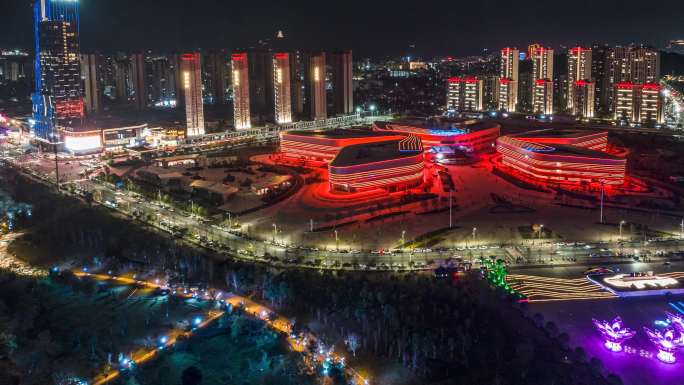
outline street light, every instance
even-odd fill
[[[275,245],[277,230],[277,225],[274,223],[272,224],[273,228],[273,240],[272,240]]]
[[[401,235],[402,240],[401,245],[402,243],[402,249],[405,249],[405,244],[406,244],[405,240],[406,230],[402,230],[402,237]]]
[[[543,235],[543,230],[544,226],[542,223],[540,226],[539,235],[539,239],[541,239]]]
[[[334,231],[336,246],[336,251],[339,251],[339,241],[338,232],[339,231],[335,230]]]
[[[477,228],[475,227],[473,227],[472,234],[473,240],[477,239],[476,238],[477,232]]]
[[[627,223],[623,220],[622,219],[619,223],[619,237],[621,241],[623,237],[623,225]]]

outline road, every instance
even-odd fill
[[[341,364],[348,379],[357,385],[368,385],[370,380],[351,367],[344,365],[345,357],[331,349],[327,348],[315,335],[308,333],[293,334],[293,323],[287,318],[278,314],[267,307],[248,298],[230,293],[223,295],[221,291],[209,288],[199,295],[199,299],[224,304],[230,304],[233,308],[242,310],[249,315],[261,320],[270,328],[286,336],[289,348],[294,351],[304,355],[317,365],[321,365],[327,360],[335,364]],[[124,366],[101,374],[92,381],[92,385],[103,385],[117,379],[124,371],[151,361],[157,357],[162,350],[173,346],[181,339],[189,338],[198,330],[208,326],[225,314],[225,310],[210,310],[204,317],[195,321],[192,330],[185,330],[177,328],[168,333],[162,343],[156,348],[140,348],[124,361]],[[164,286],[148,280],[135,279],[127,276],[114,276],[76,270],[72,272],[78,276],[91,278],[100,281],[113,281],[119,284],[136,285],[153,289],[169,289]],[[169,294],[185,298],[192,298],[197,294],[188,292],[187,288],[178,287]]]
[[[106,196],[115,197],[116,202],[97,202],[128,216],[145,222],[161,231],[177,235],[183,233],[186,241],[228,257],[273,264],[282,267],[297,267],[372,271],[379,270],[388,271],[424,270],[436,267],[441,261],[457,256],[474,261],[480,255],[486,257],[492,255],[504,259],[511,266],[548,265],[559,266],[576,265],[581,266],[606,264],[616,260],[615,255],[627,255],[641,259],[645,256],[655,257],[671,252],[679,252],[684,244],[681,239],[650,240],[633,241],[624,236],[624,242],[556,243],[542,239],[519,242],[506,239],[492,239],[489,244],[467,245],[455,245],[437,250],[424,249],[420,250],[364,250],[329,248],[325,249],[305,248],[296,245],[279,243],[278,227],[271,237],[263,233],[259,239],[248,231],[241,233],[221,225],[222,221],[202,219],[147,200],[136,194],[120,190],[106,183],[82,178],[81,170],[86,167],[79,161],[65,161],[60,166],[60,182],[77,186],[73,194],[67,189],[61,189],[62,193],[78,196],[84,192],[104,191]],[[45,183],[54,184],[55,174],[45,167],[51,161],[31,155],[20,155],[7,159],[22,171]],[[481,199],[473,195],[468,203]],[[469,203],[467,207],[475,207]]]

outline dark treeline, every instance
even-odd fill
[[[50,252],[51,258],[72,258],[78,254],[90,261],[97,257],[126,268],[138,266],[143,270],[174,271],[184,280],[200,280],[267,303],[284,314],[296,318],[296,327],[302,329],[311,327],[329,343],[338,349],[346,347],[362,364],[388,360],[399,364],[419,378],[419,383],[484,385],[547,384],[621,384],[620,378],[612,375],[604,378],[600,360],[588,360],[582,348],[574,350],[568,348],[570,337],[538,314],[529,314],[526,306],[513,303],[503,295],[493,291],[474,275],[455,282],[437,281],[428,274],[376,275],[306,270],[279,270],[264,266],[229,260],[212,260],[200,250],[182,244],[113,216],[102,208],[91,208],[71,198],[57,197],[46,188],[20,177],[13,179],[11,191],[16,200],[29,202],[35,206],[30,239],[24,240],[24,247],[31,245]]]

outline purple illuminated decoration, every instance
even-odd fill
[[[675,323],[675,326],[668,326],[662,330],[651,330],[645,327],[644,330],[653,344],[655,345],[658,350],[657,356],[660,361],[671,364],[676,362],[675,352],[679,349],[684,348],[684,331],[679,324]]]
[[[679,315],[668,312],[666,312],[667,319],[669,324],[673,325],[675,329],[681,333],[684,333],[684,316]]]
[[[596,328],[605,340],[604,346],[614,352],[618,352],[622,351],[622,343],[631,338],[636,334],[636,331],[624,327],[623,323],[620,317],[618,315],[612,322],[604,321],[599,321],[593,318],[593,322]]]

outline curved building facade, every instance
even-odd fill
[[[502,156],[502,164],[525,176],[539,181],[560,184],[587,184],[596,183],[608,185],[620,185],[624,183],[626,172],[626,159],[617,157],[605,152],[608,141],[608,132],[588,133],[580,131],[570,131],[542,130],[523,134],[500,137],[497,141],[497,150]]]
[[[455,147],[470,152],[479,152],[494,151],[495,143],[500,134],[500,128],[498,124],[474,120],[437,119],[423,120],[416,119],[392,122],[374,122],[373,127],[374,131],[408,135],[415,135],[421,139],[424,147],[428,149],[435,147]]]
[[[372,143],[358,144],[344,147],[329,165],[329,180],[331,191],[336,192],[356,192],[377,189],[384,189],[390,191],[397,191],[418,186],[424,182],[424,162],[423,149],[419,138],[413,136],[403,139]]]
[[[285,156],[291,158],[329,163],[336,157],[342,148],[352,145],[404,139],[404,135],[376,132],[365,130],[343,129],[337,129],[333,130],[321,130],[313,131],[299,130],[285,131],[280,134],[280,152]]]

